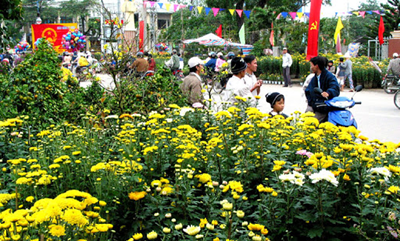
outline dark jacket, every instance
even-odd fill
[[[215,69],[217,59],[215,58],[211,58],[205,65],[205,67],[209,68],[211,71],[214,71]]]
[[[334,75],[325,69],[323,69],[321,73],[320,80],[320,87],[323,91],[328,93],[329,95],[328,99],[331,99],[340,95],[340,88],[336,78]],[[326,99],[319,94],[315,93],[314,92],[314,88],[318,86],[318,82],[317,75],[315,75],[310,82],[308,86],[305,91],[306,96],[308,103],[309,106],[313,107],[313,108],[315,112],[315,103],[321,103],[325,101]]]

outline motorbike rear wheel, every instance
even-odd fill
[[[397,108],[400,109],[400,90],[398,90],[395,95],[394,98],[394,103]]]
[[[392,94],[396,93],[396,89],[392,89],[397,86],[397,80],[394,78],[386,78],[386,79],[382,81],[382,87],[387,94]]]

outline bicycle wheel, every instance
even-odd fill
[[[382,82],[382,87],[387,94],[392,94],[396,93],[396,89],[392,89],[396,86],[396,79],[392,78],[388,78],[383,81]]]
[[[400,90],[398,90],[394,96],[394,103],[397,108],[400,109]]]

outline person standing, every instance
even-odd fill
[[[244,57],[244,60],[247,65],[246,73],[244,78],[245,84],[250,88],[250,92],[251,92],[253,96],[259,96],[261,87],[262,85],[262,81],[257,79],[257,78],[254,73],[257,71],[257,66],[258,68],[256,56],[252,55],[248,55]]]
[[[344,84],[345,72],[345,68],[341,65],[343,65],[344,58],[341,57],[339,60],[339,63],[337,69],[336,75],[338,82],[338,83],[340,87],[340,91],[343,91],[344,89]]]
[[[155,72],[156,64],[154,59],[153,59],[151,54],[148,54],[148,58],[147,60],[149,64],[148,71],[152,71]]]
[[[190,71],[189,75],[184,78],[182,83],[180,87],[184,96],[187,98],[189,104],[193,107],[196,102],[196,106],[203,107],[204,105],[203,106],[204,97],[201,91],[202,90],[200,74],[203,68],[203,61],[202,61],[197,57],[193,57],[188,61],[189,71]]]
[[[231,62],[231,68],[233,75],[228,81],[226,88],[224,97],[224,101],[228,102],[232,106],[238,101],[235,97],[239,96],[244,98],[251,104],[249,105],[255,106],[255,99],[252,94],[249,87],[245,84],[244,79],[246,72],[247,65],[243,59],[239,57],[234,57]]]
[[[349,53],[347,52],[344,56],[345,59],[346,57],[346,61],[342,64],[342,66],[345,70],[344,82],[345,82],[347,78],[349,82],[350,92],[354,92],[354,87],[352,77],[352,61],[350,59],[351,57]]]
[[[335,75],[335,65],[334,67],[333,62],[334,61],[330,60],[328,62],[327,70],[333,74]]]
[[[328,113],[325,107],[318,107],[318,104],[322,104],[325,100],[333,98],[339,96],[340,92],[339,85],[337,81],[335,76],[326,69],[327,63],[327,59],[324,57],[318,56],[310,59],[311,68],[312,72],[316,74],[311,80],[305,91],[306,96],[308,105],[305,112],[314,112],[316,117],[319,121],[321,123],[327,120]],[[313,89],[317,87],[323,90],[322,94],[315,93]]]
[[[180,60],[177,54],[177,50],[175,48],[172,52],[172,55],[170,60],[171,64],[171,71],[174,72],[178,70],[180,66]]]
[[[291,55],[288,52],[286,47],[284,48],[283,49],[283,57],[282,55],[283,64],[282,62],[283,72],[284,83],[283,87],[293,86],[292,85],[292,84],[290,76],[290,68],[293,62],[292,59]]]

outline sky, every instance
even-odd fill
[[[323,15],[329,17],[333,17],[335,16],[335,12],[345,12],[354,10],[358,8],[361,3],[365,3],[367,1],[363,0],[332,0],[332,6],[324,6],[323,4],[321,11]],[[378,0],[378,3],[385,3],[388,1],[386,0]],[[309,6],[306,7],[306,12],[309,11]]]

